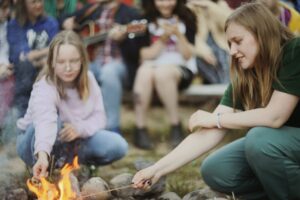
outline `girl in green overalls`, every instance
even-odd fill
[[[148,188],[161,177],[175,170],[210,150],[220,142],[228,129],[249,129],[246,136],[231,143],[214,152],[203,161],[201,169],[203,179],[212,189],[222,193],[234,194],[242,199],[260,199],[285,200],[300,199],[300,105],[299,101],[300,91],[300,38],[295,38],[272,14],[266,7],[259,3],[249,3],[238,8],[226,21],[225,30],[231,56],[231,83],[225,93],[218,107],[211,113],[201,110],[196,111],[189,119],[189,129],[193,132],[174,150],[153,165],[137,173],[133,179],[134,187],[139,188]]]

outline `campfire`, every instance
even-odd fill
[[[78,169],[79,169],[78,158],[79,157],[75,157],[72,164],[67,164],[62,168],[60,172],[61,176],[60,180],[57,185],[49,182],[45,179],[47,178],[41,178],[40,182],[38,183],[34,181],[32,181],[32,179],[27,180],[27,185],[30,191],[32,191],[38,198],[38,200],[74,200],[78,198],[77,193],[72,190],[72,185],[70,179],[70,174],[73,170]]]

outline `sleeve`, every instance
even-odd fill
[[[242,105],[240,100],[237,100],[236,105],[235,107],[233,104],[233,91],[232,84],[229,84],[229,85],[224,93],[224,94],[221,100],[220,104],[223,105],[233,108],[240,110],[244,110],[243,106]]]
[[[13,20],[9,22],[7,29],[7,38],[9,45],[9,61],[15,64],[19,62],[19,59],[21,52],[25,52],[26,53],[30,51],[30,49],[27,43],[26,33],[24,31],[18,24],[16,20]]]
[[[233,107],[232,91],[232,85],[230,84],[225,91],[224,94],[221,99],[220,104],[231,107]]]
[[[273,88],[276,90],[287,93],[297,96],[300,96],[300,38],[296,38],[287,44],[285,48],[283,49],[283,53],[282,64],[278,72],[277,76],[278,80],[277,81],[275,80],[273,84]]]
[[[92,102],[94,102],[93,110],[91,114],[85,119],[84,119],[79,123],[74,124],[75,127],[79,132],[83,138],[89,137],[93,135],[99,130],[104,129],[106,126],[106,117],[101,90],[94,76],[89,72],[88,77],[89,75],[90,85],[90,95],[92,95]]]
[[[57,100],[57,93],[54,87],[51,87],[45,80],[41,80],[34,85],[31,95],[29,105],[32,109],[32,114],[33,124],[35,128],[35,143],[34,148],[35,146],[34,155],[40,151],[45,151],[49,156],[51,152],[56,139],[58,129],[57,126],[57,122],[58,116],[56,104]]]

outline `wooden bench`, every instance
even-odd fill
[[[203,102],[208,101],[212,99],[219,100],[223,95],[227,87],[227,84],[216,84],[206,85],[194,83],[195,84],[190,85],[187,89],[179,93],[179,102],[184,104],[185,103],[200,104],[198,103]],[[128,91],[124,93],[123,98],[123,102],[132,103],[133,97],[132,98],[132,93]],[[157,98],[154,99],[157,101]]]
[[[228,85],[226,84],[212,84],[208,85],[202,84],[197,84],[193,83],[195,84],[190,85],[187,89],[181,92],[179,96],[179,100],[180,104],[193,104],[197,105],[209,101],[219,102],[219,101],[223,95]]]
[[[190,96],[194,96],[215,97],[221,97],[225,91],[228,85],[226,84],[212,84],[208,85],[198,84],[192,84],[192,85],[181,93],[184,95]]]

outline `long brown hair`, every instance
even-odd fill
[[[28,14],[29,15],[26,4],[26,0],[18,0],[16,4],[16,19],[19,24],[23,27],[29,20]],[[42,16],[43,16],[46,14],[44,13]]]
[[[197,18],[196,16],[186,5],[187,0],[176,0],[176,5],[174,9],[173,14],[178,16],[184,23],[186,26],[188,30],[195,33],[197,30]],[[144,14],[148,21],[149,20],[151,22],[155,22],[161,15],[159,11],[156,7],[155,4],[155,0],[146,0],[142,1],[142,9],[144,10]]]
[[[225,28],[225,32],[230,24],[233,22],[242,26],[252,33],[258,44],[258,53],[254,62],[254,67],[246,70],[240,68],[237,61],[233,56],[231,59],[230,75],[233,89],[233,103],[235,108],[238,99],[246,110],[259,107],[263,107],[267,105],[271,97],[273,91],[272,86],[273,81],[277,81],[277,74],[282,56],[282,48],[287,41],[291,40],[294,36],[287,28],[282,25],[279,21],[262,3],[248,3],[244,4],[233,12],[226,21]]]
[[[51,81],[56,87],[61,98],[66,98],[64,90],[64,86],[61,80],[57,76],[54,71],[54,68],[56,60],[53,60],[56,58],[59,51],[59,47],[64,44],[69,44],[75,46],[81,56],[81,68],[78,76],[75,80],[75,87],[77,90],[81,99],[85,100],[89,97],[89,92],[88,69],[88,58],[86,50],[81,39],[75,32],[71,31],[62,31],[55,36],[50,44],[49,48],[49,52],[47,60],[47,66],[43,74],[46,76],[47,81]]]

